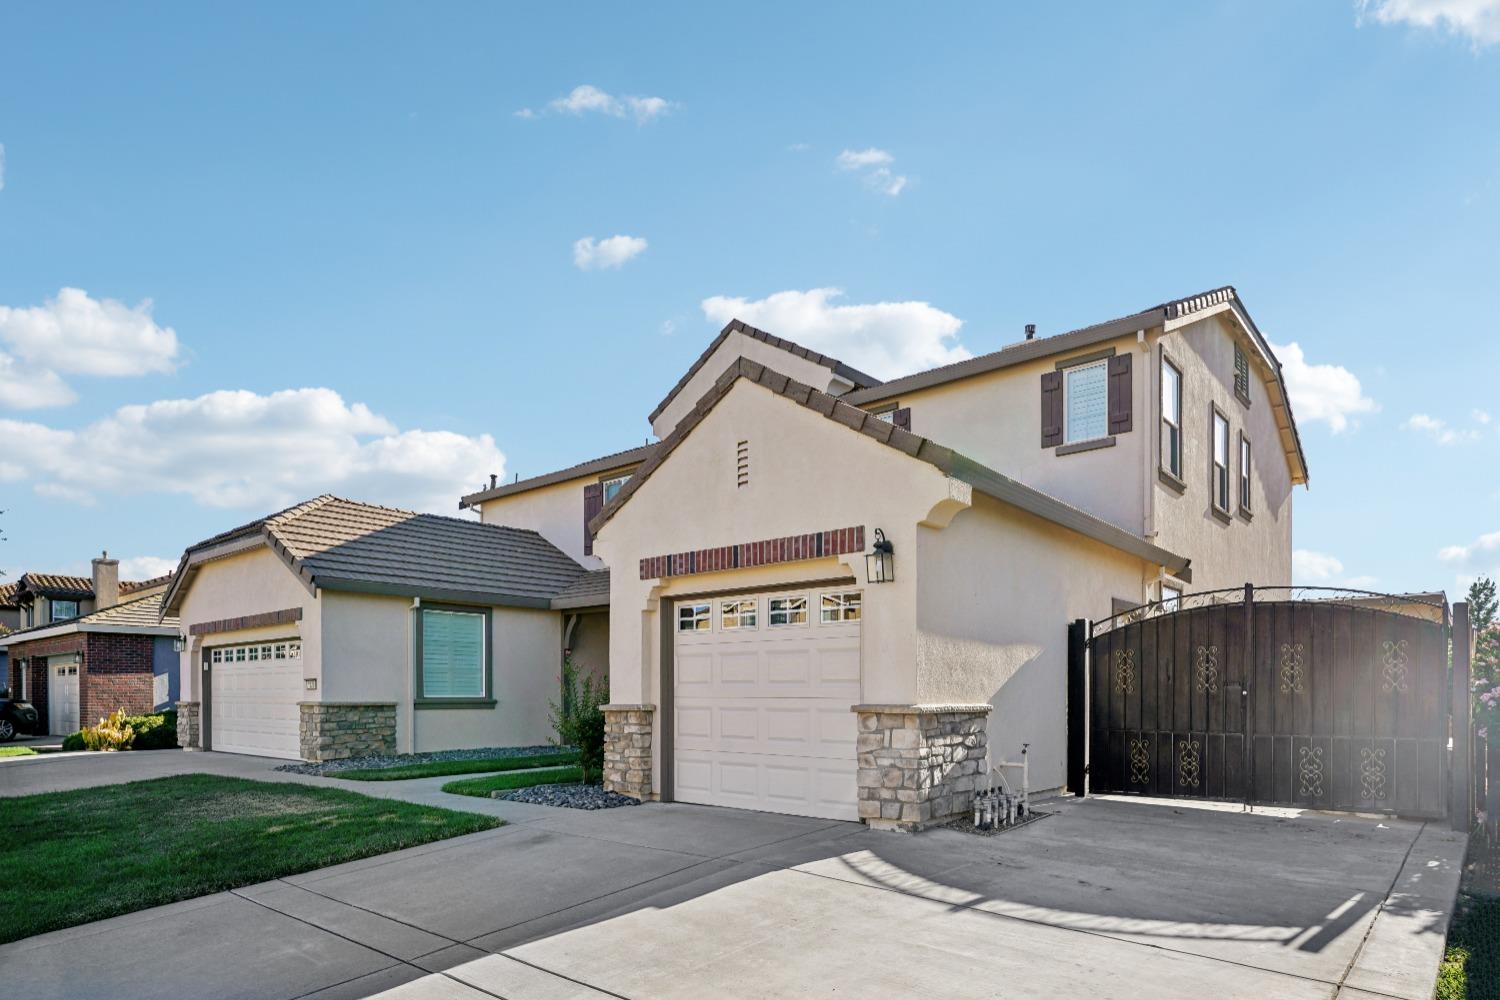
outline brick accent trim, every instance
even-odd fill
[[[204,635],[284,624],[296,623],[302,619],[304,610],[300,607],[290,608],[244,616],[201,622],[190,625],[188,631],[190,635]]]
[[[647,580],[670,576],[680,576],[815,559],[863,551],[865,546],[863,525],[664,555],[645,557],[640,560],[640,579]]]

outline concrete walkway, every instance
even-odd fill
[[[39,999],[107,991],[114,998],[163,996],[452,998],[749,997],[820,995],[972,997],[1321,998],[1428,1000],[1463,859],[1463,839],[1434,825],[1345,816],[1102,799],[1060,802],[1054,816],[991,839],[938,830],[918,836],[873,833],[857,825],[687,805],[653,805],[590,813],[442,795],[439,778],[397,783],[336,783],[368,793],[496,813],[510,826],[0,946],[0,970],[10,994]],[[0,795],[196,771],[285,780],[268,762],[225,755],[162,752],[101,757],[0,763]]]

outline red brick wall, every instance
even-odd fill
[[[149,713],[153,707],[152,667],[153,637],[140,635],[91,633],[87,637],[84,666],[80,671],[80,708],[81,724],[90,725],[119,708],[123,708],[128,716]]]
[[[47,691],[47,669],[44,657],[81,652],[85,646],[84,635],[75,633],[35,641],[14,644],[8,647],[12,664],[24,658],[29,666],[28,693],[31,701],[37,709],[40,719],[45,727],[49,719]],[[14,669],[15,691],[19,695],[19,671]]]

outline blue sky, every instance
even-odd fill
[[[1222,284],[1234,284],[1289,368],[1312,477],[1294,501],[1300,582],[1455,590],[1474,573],[1500,571],[1500,402],[1494,389],[1500,324],[1487,300],[1500,272],[1500,0],[1042,5],[582,6],[327,4],[10,5],[0,32],[0,525],[0,568],[80,571],[104,547],[142,574],[205,535],[319,491],[445,511],[491,472],[525,477],[646,440],[647,414],[731,312],[884,375],[1006,345],[1030,322],[1052,334]]]

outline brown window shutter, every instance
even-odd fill
[[[592,555],[594,535],[588,524],[599,514],[603,506],[603,483],[594,483],[584,486],[584,554]]]
[[[911,411],[910,407],[902,407],[893,411],[891,417],[893,425],[907,431],[911,431]]]
[[[1046,448],[1061,445],[1063,438],[1063,411],[1062,372],[1044,372],[1041,377],[1041,447]]]
[[[1124,353],[1110,357],[1108,368],[1108,426],[1110,434],[1128,433],[1132,428],[1132,354]]]

